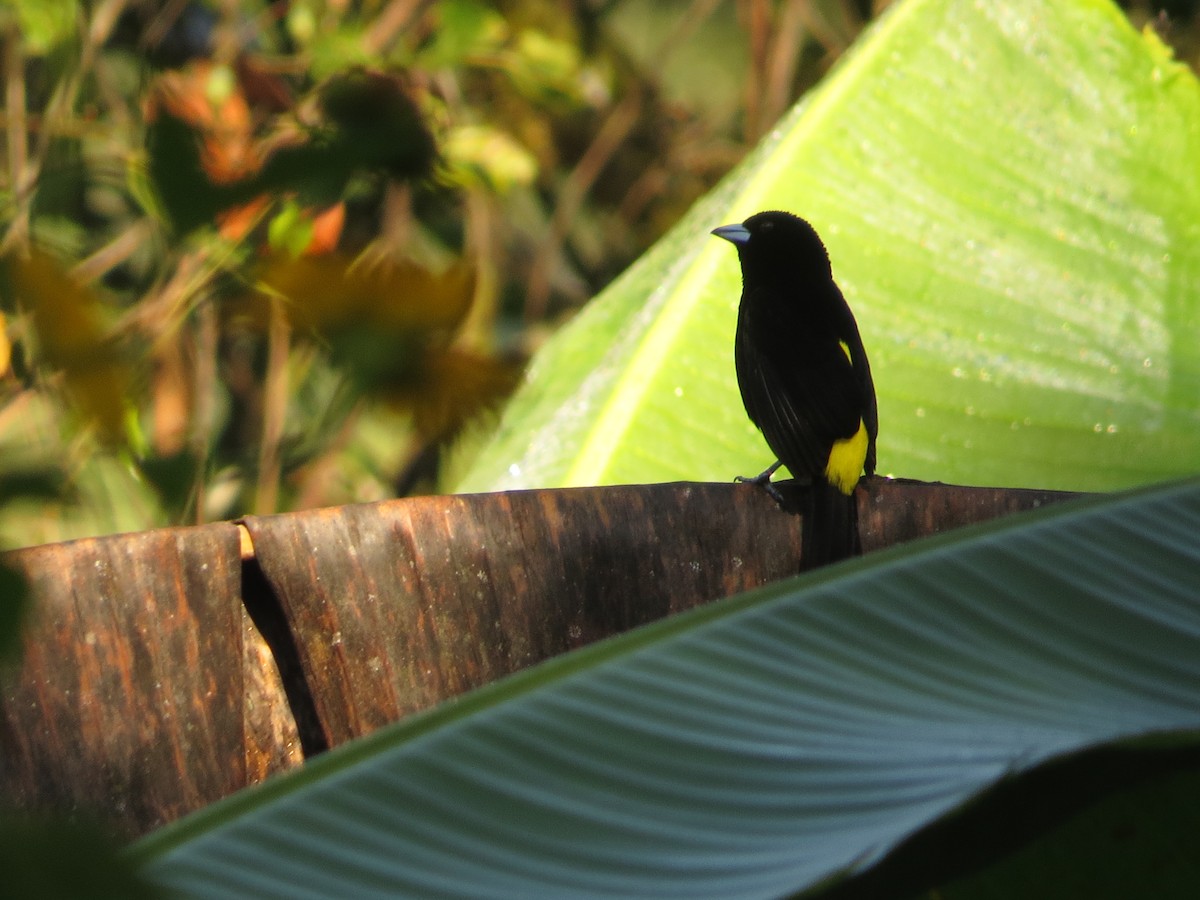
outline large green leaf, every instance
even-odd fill
[[[763,208],[786,208],[809,218],[826,240],[839,282],[856,311],[874,367],[880,406],[880,472],[954,482],[1087,490],[1113,489],[1194,471],[1200,454],[1200,119],[1200,89],[1190,71],[1173,60],[1154,34],[1138,35],[1109,0],[905,0],[894,5],[835,72],[769,135],[759,148],[647,255],[543,349],[495,438],[459,487],[464,490],[671,480],[722,480],[763,469],[770,453],[743,414],[733,375],[732,340],[739,287],[735,253],[707,231]]]
[[[557,659],[318,758],[303,770],[210,808],[153,836],[134,849],[145,873],[186,897],[503,896],[781,896],[869,866],[907,837],[988,789],[1058,756],[1110,741],[1174,732],[1200,729],[1200,543],[1200,481],[1126,496],[1081,501],[878,554],[708,606]],[[1044,802],[1019,810],[1019,818],[1036,821]]]

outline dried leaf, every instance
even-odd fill
[[[369,263],[341,253],[295,258],[277,254],[267,260],[259,276],[260,291],[243,299],[239,309],[262,327],[267,322],[268,300],[271,296],[283,297],[291,325],[298,330],[329,333],[337,329],[362,326],[411,337],[416,332],[448,332],[457,327],[469,309],[474,290],[474,271],[464,266],[455,266],[440,274],[404,261]]]
[[[69,277],[50,257],[36,250],[25,256],[16,255],[9,258],[9,279],[18,303],[30,312],[42,358],[47,364],[63,373],[65,389],[85,418],[98,426],[104,438],[121,444],[127,439],[126,420],[132,375],[128,365],[115,349],[102,322],[99,299],[91,289]]]
[[[465,423],[483,411],[496,405],[514,390],[521,373],[521,365],[455,348],[426,351],[407,383],[395,385],[386,394],[390,401],[411,409],[415,426],[422,436],[429,440],[441,441],[454,437]]]
[[[244,100],[235,88],[217,98],[223,105],[219,107],[189,79],[179,82],[164,80],[157,93],[161,109],[153,109],[148,134],[149,172],[168,220],[182,233],[214,222],[222,211],[253,201],[261,195],[294,197],[302,206],[326,207],[339,202],[350,178],[362,171],[380,171],[395,179],[414,180],[430,174],[436,154],[434,141],[419,109],[398,78],[360,69],[330,80],[320,91],[319,102],[325,121],[310,130],[304,143],[276,140],[270,150],[252,138]]]
[[[217,66],[208,61],[196,61],[184,69],[168,72],[159,80],[152,98],[151,117],[155,114],[159,105],[168,113],[193,128],[200,139],[201,166],[206,176],[215,184],[227,184],[246,178],[259,170],[263,163],[263,156],[254,139],[250,110],[236,79],[227,67]]]

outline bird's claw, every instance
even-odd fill
[[[751,484],[762,488],[775,502],[781,506],[786,506],[785,501],[783,496],[771,481],[771,477],[778,466],[775,466],[755,476],[735,476],[735,481],[739,483]]]

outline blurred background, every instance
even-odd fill
[[[183,2],[9,0],[0,7],[4,47],[3,260],[0,270],[0,538],[9,546],[437,491],[450,455],[468,457],[543,340],[641,254],[725,174],[888,5],[887,0],[627,0]],[[1153,27],[1193,69],[1200,58],[1197,0],[1123,5],[1136,27]]]

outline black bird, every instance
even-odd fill
[[[715,228],[712,233],[736,245],[743,279],[734,354],[740,392],[749,417],[762,432],[777,461],[756,477],[739,479],[762,485],[780,503],[783,499],[769,479],[782,464],[798,479],[811,479],[810,505],[805,511],[803,556],[806,568],[860,553],[855,492],[861,473],[873,474],[876,466],[877,404],[868,360],[855,319],[834,279],[826,249],[815,231],[807,221],[784,211],[767,211],[753,215],[742,223]]]

